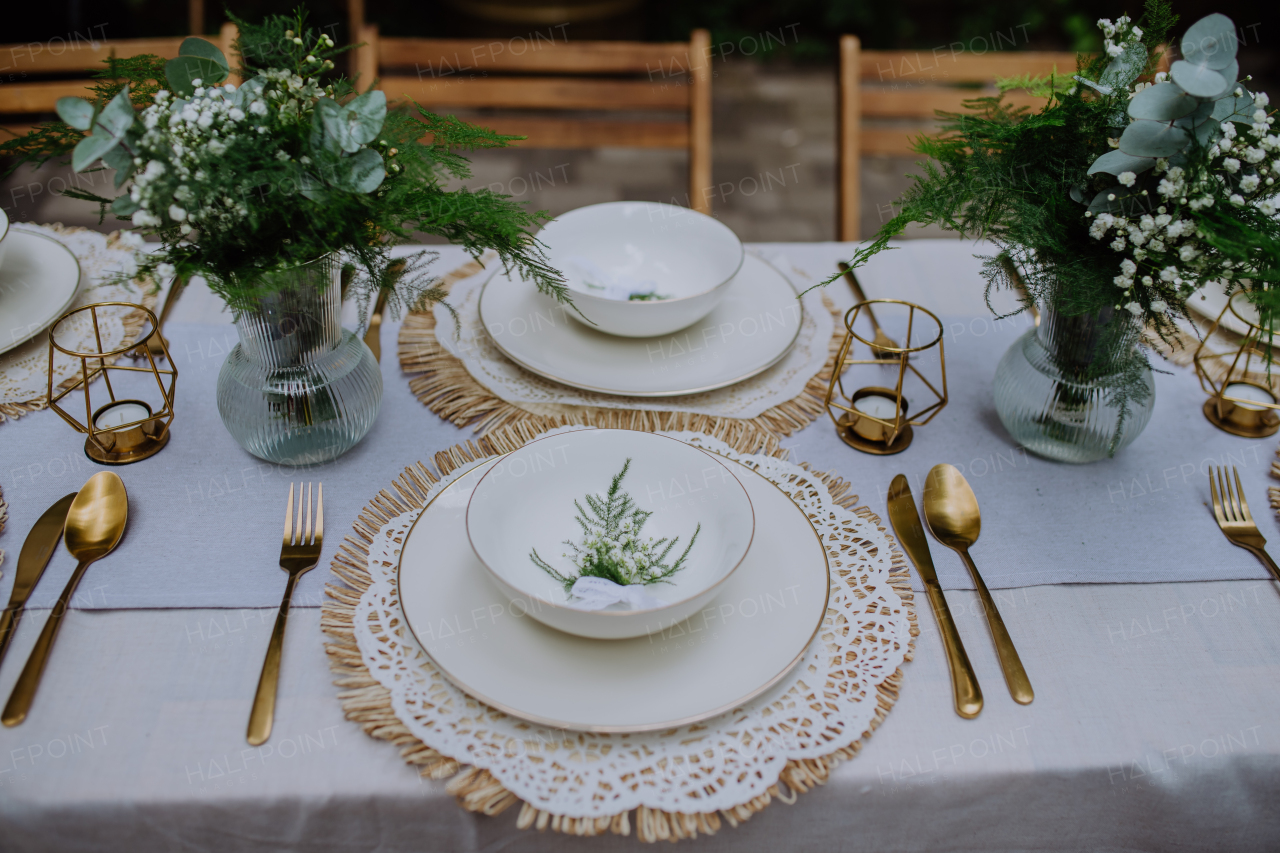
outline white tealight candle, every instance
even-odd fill
[[[149,408],[143,404],[133,402],[123,401],[109,406],[95,417],[94,424],[96,429],[103,430],[109,430],[126,424],[138,422],[150,418],[152,414]]]
[[[1266,390],[1247,383],[1233,383],[1225,387],[1223,393],[1225,397],[1233,398],[1231,402],[1243,409],[1254,411],[1261,411],[1276,403],[1276,397]]]
[[[896,399],[874,394],[859,399],[853,402],[853,408],[862,414],[887,421],[894,420],[897,415],[897,404]]]

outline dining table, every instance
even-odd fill
[[[1239,438],[1214,429],[1201,412],[1204,395],[1192,368],[1154,358],[1156,401],[1151,423],[1132,445],[1099,463],[1067,465],[1038,458],[1008,437],[992,404],[992,378],[1002,354],[1033,325],[1010,293],[986,294],[980,257],[993,247],[959,240],[904,240],[857,272],[868,297],[907,300],[929,308],[942,321],[947,404],[900,455],[874,456],[847,447],[825,415],[780,439],[791,459],[841,477],[888,529],[886,494],[895,474],[919,485],[935,463],[952,463],[967,477],[983,510],[982,534],[972,549],[1036,692],[1031,705],[1010,699],[974,584],[956,554],[932,541],[933,561],[986,702],[974,720],[956,715],[941,634],[923,595],[915,595],[918,632],[894,706],[855,756],[838,764],[822,786],[774,804],[740,825],[678,844],[703,851],[1276,851],[1280,845],[1280,587],[1250,554],[1225,540],[1210,509],[1209,466],[1235,466],[1264,536],[1280,536],[1268,499],[1277,440]],[[407,467],[475,434],[442,419],[416,399],[395,355],[401,318],[381,323],[383,399],[378,420],[360,444],[336,461],[297,470],[256,460],[232,441],[216,415],[212,390],[219,366],[237,339],[230,313],[197,281],[182,296],[164,328],[178,379],[171,443],[152,458],[114,469],[129,490],[129,528],[117,552],[90,568],[76,594],[27,720],[0,730],[0,851],[454,851],[623,850],[641,842],[614,834],[586,839],[516,827],[515,809],[489,817],[460,809],[443,782],[423,777],[389,744],[344,718],[321,624],[329,565],[362,505]],[[0,424],[0,487],[9,509],[0,599],[7,600],[22,539],[44,510],[104,467],[84,457],[84,438],[49,410]],[[296,482],[324,482],[326,536],[319,567],[299,580],[284,644],[274,731],[260,747],[247,744],[244,732],[286,574],[275,565],[285,493]],[[58,548],[0,669],[0,698],[7,697],[75,561]],[[804,289],[830,276],[858,247],[845,243],[773,243],[748,245]],[[420,246],[436,253],[440,274],[469,260],[460,246]],[[823,291],[836,310],[855,304],[848,284],[838,279]]]

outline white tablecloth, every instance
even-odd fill
[[[705,850],[1274,850],[1280,847],[1280,730],[1280,598],[1274,584],[1260,579],[1148,584],[1050,585],[1031,579],[995,594],[1038,694],[1034,704],[1019,707],[1008,698],[975,596],[962,590],[947,593],[988,703],[978,720],[962,721],[951,709],[949,682],[933,617],[923,608],[915,661],[906,666],[901,699],[858,758],[839,767],[826,787],[800,797],[794,805],[775,804],[743,827],[689,844]],[[466,814],[434,783],[420,780],[388,746],[342,720],[322,646],[318,610],[300,608],[290,620],[274,737],[262,748],[248,748],[242,735],[274,612],[273,608],[74,611],[68,617],[29,721],[0,733],[0,850],[506,850],[621,849],[634,839],[575,840],[514,830],[514,811],[493,820]],[[1092,563],[1090,571],[1157,580],[1195,566],[1187,548],[1211,547],[1226,577],[1262,578],[1203,517],[1188,515],[1164,528],[1128,525],[1120,503],[1111,528],[1152,547],[1121,557],[1117,548],[1039,547],[1026,556],[1052,566]],[[981,292],[953,285],[960,245],[920,242],[888,255],[861,279],[869,293],[923,301],[948,316],[981,314]],[[819,422],[789,441],[798,458],[842,473],[853,458]],[[16,455],[5,431],[36,423],[56,441],[68,430],[49,412],[0,427],[0,478],[40,461]],[[8,695],[45,615],[31,613],[0,671],[0,698]],[[779,247],[817,278],[850,250],[827,244]],[[14,554],[39,507],[22,506],[21,490],[2,479],[14,518],[2,544]],[[192,512],[191,522],[210,532],[208,547],[183,556],[207,574],[228,571],[215,547],[219,521]],[[934,424],[919,431],[916,447],[887,465],[923,477],[938,451],[926,443]],[[986,538],[1008,514],[1033,514],[1031,505],[988,512],[980,561],[990,579],[1004,564]],[[424,456],[466,436],[420,409]],[[196,291],[183,297],[178,321],[214,321],[217,304]],[[1263,441],[1245,466],[1256,504],[1273,443]],[[1199,486],[1189,481],[1146,498],[1195,504]],[[1121,464],[1180,411],[1160,409],[1147,433],[1114,464]],[[940,570],[958,586],[963,577],[944,550],[933,548]],[[974,484],[986,508],[1000,478],[975,476]],[[882,507],[880,483],[858,487],[872,507]],[[1045,480],[1092,469],[1051,466]],[[1203,456],[1242,452],[1215,441]],[[393,352],[395,324],[384,330],[384,353]],[[1189,416],[1163,442],[1199,425]],[[1096,502],[1117,504],[1098,480]],[[1129,483],[1123,501],[1142,500]],[[342,530],[354,509],[331,523]],[[1184,546],[1160,552],[1176,536]],[[405,383],[388,381],[389,396]]]

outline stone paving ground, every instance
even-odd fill
[[[714,213],[745,241],[833,241],[835,234],[835,77],[834,68],[780,68],[752,62],[717,62],[713,89],[713,178],[717,188],[712,200]],[[470,187],[489,186],[555,215],[587,204],[619,200],[649,200],[688,205],[685,152],[647,149],[604,149],[581,151],[507,149],[473,154],[473,178],[465,182]],[[50,166],[37,171],[24,168],[0,185],[0,204],[15,221],[60,222],[111,231],[121,224],[112,218],[99,225],[95,206],[56,195],[72,179],[65,168]],[[869,237],[890,214],[890,205],[908,184],[905,174],[913,168],[910,158],[863,158],[862,236]],[[105,175],[79,177],[81,184],[109,195]],[[931,228],[908,236],[944,236]]]

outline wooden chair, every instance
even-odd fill
[[[0,45],[0,62],[7,62],[15,81],[0,84],[0,132],[0,140],[23,134],[35,123],[54,113],[57,100],[65,96],[84,96],[94,81],[87,78],[66,79],[68,74],[89,73],[101,70],[103,61],[113,55],[123,57],[150,53],[167,59],[176,57],[184,37],[120,40],[97,40],[75,34],[69,39],[28,45]],[[217,46],[231,59],[231,45],[236,37],[236,27],[228,22],[222,26],[220,35],[215,37],[201,36]]]
[[[478,112],[465,118],[504,134],[527,136],[521,147],[578,149],[604,147],[687,149],[689,154],[689,207],[708,214],[711,208],[711,82],[709,33],[696,29],[689,43],[567,42],[554,28],[522,38],[487,41],[381,37],[375,25],[360,25],[355,61],[360,88],[381,88],[393,104],[411,100],[438,112],[453,112],[460,108]]]
[[[857,36],[841,36],[839,64],[837,238],[842,241],[859,240],[861,156],[912,156],[911,139],[935,129],[935,110],[960,112],[964,100],[996,92],[994,80],[1024,75],[1073,74],[1078,60],[1075,53],[1013,51],[978,54],[967,52],[952,53],[949,49],[913,52],[862,51]],[[1012,91],[1006,97],[1007,103],[1039,109],[1045,102],[1024,91]],[[875,126],[863,127],[863,118],[877,120]]]

